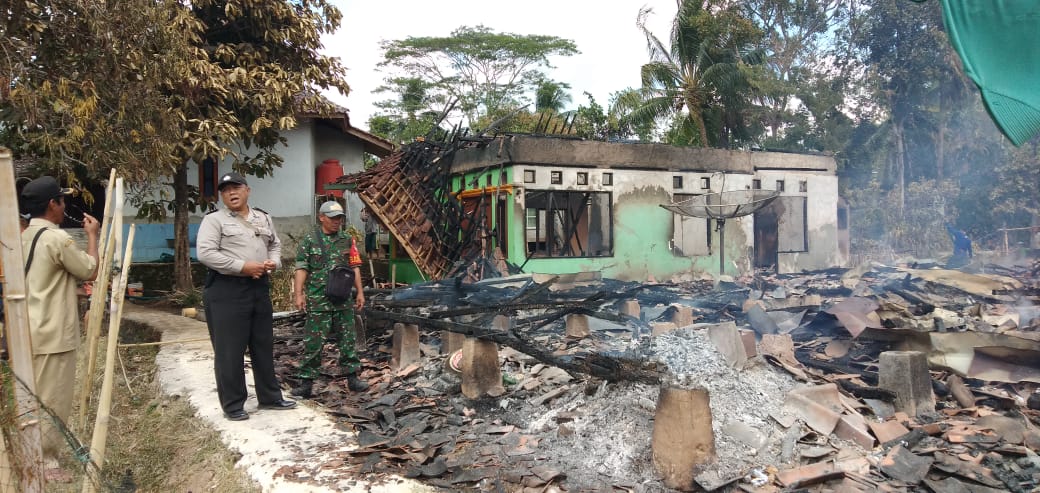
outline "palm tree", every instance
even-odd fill
[[[651,61],[642,66],[639,99],[623,110],[631,120],[661,122],[670,119],[669,141],[676,144],[696,144],[707,148],[711,144],[728,148],[730,136],[744,124],[743,112],[748,102],[751,85],[746,74],[747,66],[762,62],[761,52],[749,49],[762,37],[761,32],[734,8],[710,8],[698,0],[680,0],[679,8],[673,23],[670,38],[670,48],[646,28],[646,19],[650,9],[641,10],[636,24],[647,38]],[[709,126],[713,131],[714,139],[709,139]]]
[[[546,111],[560,113],[566,105],[572,101],[571,96],[565,90],[570,88],[569,84],[550,80],[546,80],[539,84],[536,93],[535,107],[537,112]]]

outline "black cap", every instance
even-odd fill
[[[38,203],[45,202],[63,195],[68,195],[72,193],[72,189],[60,187],[56,179],[49,176],[44,176],[33,180],[26,184],[22,189],[21,194],[21,198],[24,202],[31,203]]]
[[[241,175],[235,172],[230,172],[221,176],[218,182],[218,190],[221,190],[225,185],[230,184],[237,184],[244,185],[248,186],[246,179]]]

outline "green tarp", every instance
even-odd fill
[[[1022,144],[1040,132],[1040,0],[941,0],[944,19],[951,43],[962,59],[966,72],[979,87],[991,116],[1007,137],[1016,145]]]

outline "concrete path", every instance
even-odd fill
[[[244,408],[251,414],[249,420],[234,422],[225,419],[218,403],[213,372],[213,355],[205,323],[189,318],[128,304],[124,309],[123,319],[148,325],[162,332],[162,342],[206,339],[201,341],[162,345],[156,361],[162,389],[167,395],[187,398],[196,411],[198,417],[205,420],[217,431],[228,448],[241,454],[238,465],[267,492],[322,492],[363,491],[395,493],[436,491],[424,485],[400,477],[374,485],[354,476],[344,467],[346,452],[356,447],[355,435],[338,428],[322,410],[310,401],[302,401],[296,409],[284,411],[258,410],[250,370],[246,376],[250,396]],[[284,471],[292,471],[297,481],[285,478]]]

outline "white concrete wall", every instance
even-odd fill
[[[283,242],[285,256],[292,256],[294,243],[289,236],[298,237],[310,229],[314,222],[316,195],[316,169],[324,159],[339,159],[345,174],[363,170],[363,146],[360,141],[328,123],[323,123],[308,119],[300,121],[297,127],[282,134],[287,140],[287,146],[277,146],[276,151],[283,159],[283,166],[274,169],[271,175],[261,178],[250,176],[246,177],[251,189],[250,205],[263,209],[275,217],[275,226]],[[364,225],[360,220],[361,201],[353,194],[346,193],[349,223],[362,230]],[[199,166],[190,163],[187,175],[188,184],[199,186]],[[134,219],[138,211],[128,203],[124,210],[125,223],[135,222],[143,225],[147,223]],[[218,164],[218,177],[224,173],[232,171],[231,160],[227,159]],[[172,198],[173,192],[171,187],[165,186],[155,194],[163,193],[168,198]],[[190,218],[190,223],[199,223],[204,213],[196,212]],[[165,222],[172,223],[173,217],[171,213]]]
[[[313,195],[315,179],[316,155],[312,130],[315,125],[313,121],[304,120],[294,129],[283,134],[287,141],[287,146],[278,148],[277,152],[283,159],[282,167],[273,169],[273,175],[262,178],[247,176],[251,189],[250,205],[261,208],[275,217],[292,217],[309,215],[312,209],[310,197]],[[221,162],[218,171],[222,174],[231,170],[230,161]]]

